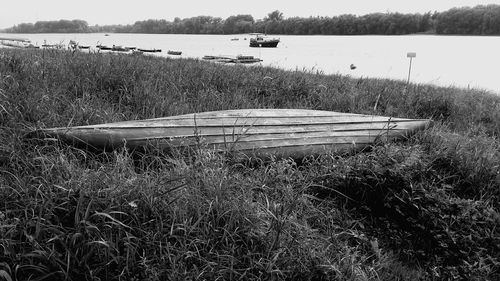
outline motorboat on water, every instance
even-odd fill
[[[272,48],[277,47],[277,46],[280,41],[280,39],[278,38],[270,38],[264,35],[265,34],[256,33],[254,38],[250,38],[250,42],[249,45],[251,47],[270,47]]]

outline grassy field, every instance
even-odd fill
[[[7,280],[372,280],[500,280],[500,96],[483,91],[410,84],[407,90],[405,82],[380,79],[360,79],[317,73],[283,71],[271,68],[220,65],[197,60],[39,50],[0,50],[0,279]],[[81,125],[159,117],[186,113],[239,108],[303,108],[415,118],[433,118],[435,125],[405,141],[378,145],[367,152],[325,155],[296,162],[289,159],[276,159],[254,164],[236,163],[212,151],[200,150],[190,157],[159,151],[138,155],[123,151],[94,154],[58,143],[25,140],[24,135],[35,128]]]

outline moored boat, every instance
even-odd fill
[[[142,55],[143,53],[143,52],[136,49],[132,50],[131,54],[134,55]]]
[[[254,56],[238,55],[236,58],[235,63],[241,63],[246,64],[260,62],[263,60],[259,58],[255,58]]]
[[[130,51],[130,49],[126,47],[118,45],[112,45],[114,46],[110,49],[113,51],[118,52],[126,52]]]
[[[68,44],[69,49],[73,50],[86,49],[90,49],[90,46],[88,45],[81,45],[80,43],[73,40],[70,40]]]
[[[220,56],[210,55],[206,55],[201,58],[205,60],[216,61],[225,60],[229,60],[233,59],[233,58],[226,56]]]
[[[250,38],[250,42],[249,46],[252,47],[277,47],[277,46],[280,41],[280,39],[278,38],[268,38],[261,34],[256,34],[256,37],[254,38]]]
[[[426,119],[409,119],[301,109],[243,109],[197,113],[152,119],[83,126],[42,129],[32,132],[29,136],[56,138],[72,144],[103,150],[125,147],[133,149],[154,145],[164,149],[201,146],[220,151],[238,152],[247,155],[288,157],[299,158],[309,155],[317,155],[322,153],[362,148],[383,141],[402,138],[429,125],[431,121]]]
[[[24,46],[25,48],[32,49],[38,49],[41,47],[31,44],[33,43],[29,43],[25,46]]]
[[[202,59],[207,60],[212,60],[217,59],[217,56],[210,55],[206,55],[202,57]]]
[[[53,44],[49,44],[45,43],[41,45],[42,48],[47,49],[51,49],[60,50],[65,48],[65,45],[61,43]]]
[[[99,44],[99,45],[96,46],[97,49],[102,50],[111,50],[114,48],[112,47],[111,47]]]
[[[6,40],[7,41],[14,41],[25,42],[29,43],[30,41],[30,40],[26,38],[12,37],[0,37],[0,41]]]
[[[254,56],[239,55],[235,57],[233,56],[213,56],[207,55],[202,58],[202,59],[220,63],[237,63],[248,64],[253,63],[260,62],[263,60],[259,58],[255,58]]]
[[[137,48],[138,51],[149,53],[162,52],[162,50],[160,49],[149,49]]]
[[[29,39],[12,37],[0,37],[0,45],[2,45],[6,47],[17,48],[40,48],[37,46],[33,45]]]
[[[182,51],[177,51],[169,50],[168,49],[167,54],[172,55],[181,55],[182,53]]]
[[[6,47],[17,48],[26,48],[31,45],[28,44],[28,43],[16,41],[1,40],[0,43],[0,45],[2,45]]]

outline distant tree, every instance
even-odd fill
[[[459,8],[455,8],[439,13],[436,17],[436,33],[441,34],[460,34],[483,35],[500,35],[500,5],[492,5],[494,4],[485,6],[480,5],[472,8],[468,7]]]
[[[32,33],[34,30],[34,24],[30,23],[22,23],[6,30],[7,32],[20,33]]]
[[[6,30],[7,32],[28,33],[78,33],[89,32],[91,31],[86,21],[80,20],[61,20],[57,21],[38,21],[34,24],[27,23],[23,23],[13,27]]]
[[[263,20],[266,21],[282,21],[284,19],[283,14],[283,13],[278,10],[276,10],[268,14],[268,16]]]
[[[487,35],[500,35],[500,5],[488,5],[489,6],[486,6],[485,14],[484,12],[481,26],[482,24],[482,32],[480,33]]]
[[[238,15],[236,16],[231,16],[226,19],[223,24],[223,30],[225,34],[247,33],[252,31],[252,27],[255,21],[251,15]]]
[[[419,32],[425,32],[431,29],[432,27],[432,21],[431,17],[432,17],[430,12],[428,12],[424,14],[420,20],[419,28]]]

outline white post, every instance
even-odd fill
[[[407,55],[408,58],[410,58],[409,71],[408,73],[407,86],[409,85],[411,70],[412,60],[415,56],[416,58],[416,53],[414,52],[408,52]]]

